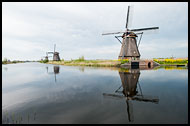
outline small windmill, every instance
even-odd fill
[[[56,44],[54,44],[54,52],[48,52],[48,54],[53,54],[53,61],[60,61],[59,52],[55,52]]]
[[[53,56],[48,56],[48,52],[46,52],[46,56],[43,56],[42,59],[44,58],[46,58],[44,59],[48,61],[49,60],[48,57],[52,57]]]
[[[158,27],[143,28],[137,29],[129,29],[128,26],[129,22],[129,18],[130,6],[128,6],[127,16],[126,23],[126,27],[125,25],[126,30],[124,31],[119,32],[105,33],[101,34],[103,35],[118,34],[122,34],[124,35],[116,36],[115,36],[119,41],[122,45],[121,48],[118,58],[119,59],[127,59],[131,60],[135,59],[139,60],[140,58],[140,53],[138,49],[138,47],[140,43],[142,37],[143,31],[151,30],[155,30],[160,28]],[[136,38],[138,34],[141,34],[138,45],[137,46],[137,42]],[[121,37],[123,38],[122,43],[118,38]]]

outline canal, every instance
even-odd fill
[[[102,123],[106,124],[115,123],[133,124],[137,123],[154,124],[188,124],[188,69],[183,67],[174,67],[147,69],[142,70],[140,69],[130,69],[108,68],[93,67],[71,66],[54,65],[50,64],[34,63],[20,63],[14,64],[2,65],[2,123],[18,123],[31,124],[42,123],[46,124],[87,123]]]

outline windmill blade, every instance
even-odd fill
[[[107,35],[116,34],[127,33],[124,31],[119,31],[121,32],[116,32],[104,33],[101,35]]]
[[[156,30],[160,28],[158,27],[149,27],[151,28],[146,28],[134,29],[133,29],[128,30],[134,32],[141,31],[154,30]]]
[[[49,54],[53,53],[52,54],[55,52],[47,52],[48,54],[51,53]]]
[[[127,15],[126,24],[126,28],[127,30],[130,26],[131,28],[133,16],[134,11],[134,7],[135,6],[131,5],[129,6],[128,7]]]
[[[54,52],[55,54],[55,50],[56,44],[54,44]]]
[[[130,29],[132,25],[133,21],[132,23],[133,19],[134,9],[134,6],[132,5],[130,5],[130,9],[129,14],[128,24],[127,28]]]
[[[128,6],[127,16],[126,21],[126,27],[124,28],[128,29],[128,25],[129,17],[130,6]]]

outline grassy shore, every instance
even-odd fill
[[[24,63],[24,61],[2,61],[2,64],[11,64],[20,63]]]
[[[56,64],[60,65],[73,66],[88,66],[103,67],[119,67],[121,65],[121,61],[113,60],[71,60],[69,61],[50,61],[46,63],[51,64]]]
[[[74,66],[86,66],[103,67],[120,67],[120,65],[125,63],[130,62],[130,61],[126,59],[122,60],[86,60],[83,58],[78,58],[80,59],[72,60],[67,60],[63,61],[65,60],[57,61],[42,61],[41,63],[55,64],[59,65]],[[187,57],[186,59],[163,59],[165,58],[160,59],[156,59],[154,58],[153,60],[158,63],[162,66],[166,66],[170,65],[172,66],[183,65],[187,65],[188,61]]]
[[[187,65],[188,61],[188,58],[176,58],[178,59],[164,58],[166,59],[162,58],[158,59],[154,58],[153,60],[161,65],[165,66],[169,65],[173,66],[180,65]]]

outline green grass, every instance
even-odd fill
[[[101,67],[116,67],[120,66],[120,62],[112,60],[86,60],[83,58],[79,58],[79,59],[67,61],[64,60],[60,61],[50,61],[47,63],[52,64],[57,64],[71,66],[86,66]]]
[[[46,59],[47,60],[41,60],[40,63],[46,63],[50,61]]]
[[[162,61],[163,60],[155,60],[154,58],[154,61],[162,65],[186,65],[188,62],[188,60],[183,59],[185,60],[178,60],[170,59]]]
[[[131,61],[127,59],[120,60],[122,59],[116,60],[86,60],[85,61],[84,56],[82,56],[77,59],[73,60],[74,59],[68,60],[64,60],[64,59],[60,61],[53,61],[45,62],[43,63],[56,64],[60,65],[75,66],[86,66],[103,67],[118,67],[122,64],[128,63]],[[155,59],[154,57],[154,61],[162,65],[186,65],[188,62],[188,60],[182,59],[167,59],[159,58]]]
[[[129,63],[129,60],[121,60],[121,64]]]
[[[24,63],[24,61],[8,61],[10,62],[6,61],[2,61],[2,64],[11,64],[20,63]]]

